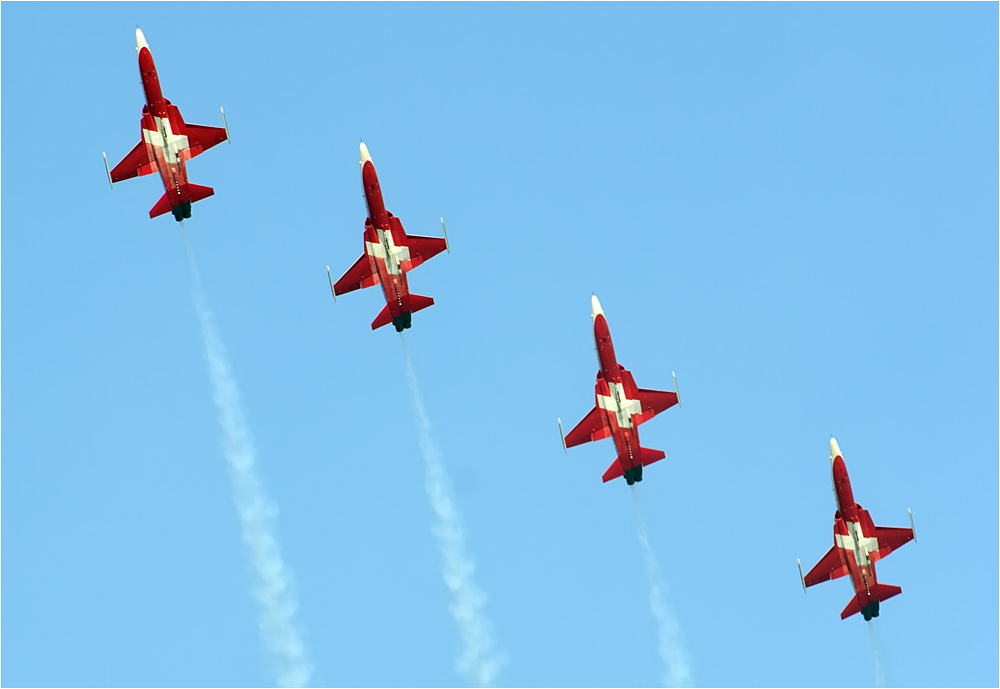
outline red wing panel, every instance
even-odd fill
[[[676,392],[670,392],[637,388],[632,375],[629,371],[623,369],[621,373],[627,396],[631,399],[639,400],[641,407],[641,413],[633,414],[631,418],[634,424],[639,425],[651,419],[656,415],[677,404],[678,398]]]
[[[607,426],[605,413],[596,406],[565,436],[566,448],[592,441],[604,439],[611,435],[611,429]]]
[[[409,251],[410,259],[401,262],[401,266],[404,271],[410,271],[432,257],[446,249],[446,243],[444,239],[440,238],[410,235],[406,237],[406,244]]]
[[[157,171],[155,160],[151,160],[145,141],[140,141],[111,171],[111,178],[113,182],[119,182],[131,178],[150,174]]]
[[[638,389],[638,393],[637,398],[642,406],[642,413],[631,416],[634,424],[638,425],[652,418],[656,415],[677,404],[678,398],[676,393],[672,392],[644,389]]]
[[[188,143],[189,147],[185,156],[186,160],[192,158],[220,143],[227,140],[226,130],[223,128],[190,124],[185,124],[185,133],[188,138]]]
[[[878,543],[878,547],[881,558],[885,557],[891,552],[898,549],[913,539],[913,532],[909,528],[889,527],[875,527],[875,536]]]
[[[842,560],[838,547],[834,545],[814,567],[804,576],[804,583],[808,587],[844,576],[848,574],[848,569],[846,565]]]
[[[365,252],[336,283],[334,287],[334,293],[338,295],[376,285],[380,282],[374,266],[374,260]]]

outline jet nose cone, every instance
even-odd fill
[[[596,319],[597,315],[603,315],[603,311],[599,301],[596,295],[592,295],[592,319]]]
[[[830,442],[830,459],[832,463],[837,456],[842,456],[842,454],[838,444],[835,438],[831,437]]]
[[[372,159],[367,148],[364,142],[361,142],[360,147],[360,164],[363,166],[365,162],[369,162],[373,160]]]
[[[139,52],[144,47],[148,49],[148,44],[141,29],[137,28],[136,31],[136,51]]]

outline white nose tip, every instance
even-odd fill
[[[835,438],[831,437],[830,442],[830,458],[831,462],[834,461],[837,456],[842,456],[842,454],[838,444]]]
[[[363,166],[365,162],[372,161],[372,159],[366,146],[364,142],[361,142],[360,147],[360,154],[361,158],[360,163]]]
[[[592,319],[596,319],[596,315],[603,315],[604,313],[602,309],[599,301],[596,295],[592,295]]]
[[[148,48],[148,44],[141,29],[137,28],[136,31],[136,49],[138,53],[143,47]]]

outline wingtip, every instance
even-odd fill
[[[444,220],[442,215],[440,218],[440,222],[442,229],[443,235],[445,242],[447,251],[450,255],[450,243],[447,235],[446,228]]]
[[[332,274],[329,265],[327,265],[326,268],[328,274],[328,278],[330,285],[331,291],[334,301],[336,301],[336,294],[333,280],[332,279]]]
[[[106,156],[106,152],[102,152],[103,157],[106,169],[107,176],[111,187],[113,190],[113,181],[110,170],[109,164]]]

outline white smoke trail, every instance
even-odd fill
[[[255,469],[255,450],[248,425],[242,409],[239,392],[211,313],[205,302],[200,276],[191,245],[184,234],[193,281],[193,297],[203,336],[215,404],[223,431],[224,449],[243,538],[258,578],[256,598],[260,606],[260,633],[277,669],[277,684],[284,687],[303,687],[309,682],[311,670],[302,639],[293,618],[297,606],[291,588],[290,575],[283,561],[271,523],[277,511],[267,496]]]
[[[876,680],[876,687],[886,687],[886,677],[880,661],[873,624],[869,619],[867,623],[873,657]]]
[[[665,668],[663,683],[669,687],[678,687],[693,686],[689,663],[682,643],[679,625],[672,610],[666,600],[667,592],[659,564],[649,542],[645,521],[642,514],[636,487],[632,485],[632,494],[638,525],[639,540],[643,552],[649,588],[650,606],[658,627],[658,651]]]
[[[425,488],[437,519],[433,531],[441,551],[444,580],[453,597],[450,611],[457,626],[462,642],[462,654],[457,663],[457,669],[471,682],[482,687],[490,686],[499,672],[501,662],[497,657],[489,619],[485,612],[485,597],[473,584],[474,563],[466,551],[461,520],[452,497],[448,477],[431,434],[431,429],[405,340],[401,337],[419,435],[419,444],[425,463]]]

